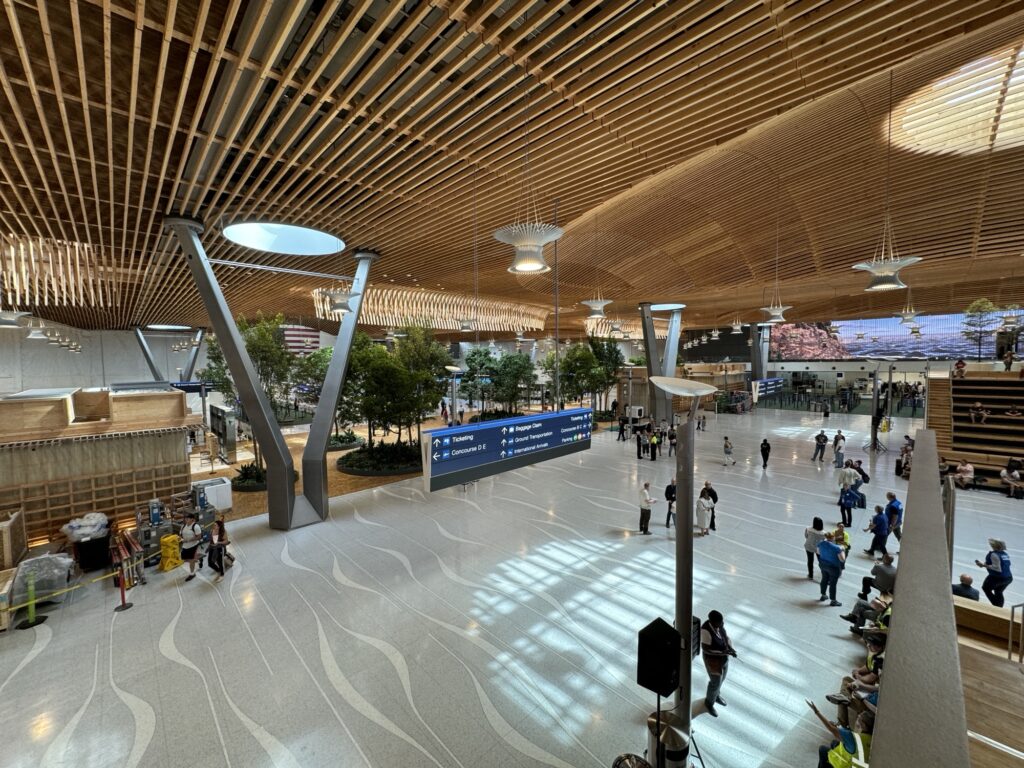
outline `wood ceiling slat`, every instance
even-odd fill
[[[739,313],[757,316],[774,273],[774,202],[781,200],[780,276],[797,318],[801,313],[886,311],[901,298],[866,295],[850,264],[871,254],[880,229],[886,78],[876,75],[897,63],[897,100],[977,56],[1024,39],[1024,2],[925,0],[880,4],[861,1],[599,3],[489,2],[329,3],[311,12],[274,0],[225,4],[202,0],[68,0],[66,7],[41,0],[3,0],[20,29],[0,51],[0,77],[9,109],[0,118],[0,227],[115,247],[118,301],[112,310],[59,310],[80,323],[203,322],[203,311],[174,241],[160,230],[160,215],[172,209],[199,213],[212,225],[207,240],[211,254],[289,266],[298,260],[237,250],[219,239],[215,226],[221,215],[281,216],[338,230],[351,244],[372,244],[386,251],[380,274],[466,290],[472,258],[472,208],[477,209],[481,282],[497,297],[547,299],[551,277],[516,278],[504,272],[511,254],[487,234],[515,213],[522,152],[521,99],[527,74],[534,109],[530,140],[533,177],[546,211],[555,199],[568,230],[559,247],[567,307],[609,280],[623,309],[655,289],[687,300],[690,321]],[[948,302],[990,285],[994,296],[1014,293],[987,275],[1024,270],[1019,150],[992,151],[989,158],[924,154],[901,148],[894,153],[893,216],[901,248],[926,259],[906,273],[917,285]],[[291,314],[311,314],[310,281],[221,270],[236,312],[285,308]],[[928,110],[915,112],[906,126],[925,142],[948,128],[919,128]],[[263,18],[276,20],[258,40],[227,41]],[[601,238],[590,237],[588,209],[600,214]],[[969,287],[954,294],[940,283],[966,278]]]

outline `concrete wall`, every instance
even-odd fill
[[[39,341],[26,340],[27,331],[11,331],[0,329],[0,395],[13,393],[32,388],[55,387],[106,387],[116,383],[150,381],[152,377],[133,332],[117,331],[76,332],[74,336],[82,345],[82,354],[72,354],[62,348]],[[188,338],[185,334],[147,333],[146,337],[157,364],[167,379],[178,380],[177,368],[186,366],[189,352],[173,353],[170,346]],[[200,350],[197,370],[205,366],[205,343]]]

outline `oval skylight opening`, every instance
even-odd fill
[[[231,223],[223,228],[223,236],[242,247],[278,254],[300,256],[321,256],[337,254],[346,248],[344,241],[334,235],[318,230],[301,226],[259,221]]]
[[[1019,146],[1024,142],[1024,59],[1018,44],[975,60],[915,91],[893,109],[893,140],[895,144],[916,151],[958,154],[969,154],[1002,150]]]

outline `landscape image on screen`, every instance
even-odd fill
[[[840,360],[879,357],[892,357],[905,359],[924,358],[972,359],[978,357],[978,343],[963,336],[963,313],[919,316],[915,321],[920,327],[920,335],[911,335],[909,326],[896,317],[856,320],[837,320],[832,323],[840,329],[835,338],[828,333],[829,323],[792,323],[773,326],[770,333],[769,356],[771,360]],[[982,341],[981,356],[991,358],[995,353],[996,338],[993,333]]]

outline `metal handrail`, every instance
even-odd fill
[[[1018,663],[1024,664],[1024,602],[1010,606],[1011,611],[1008,632],[1008,660],[1012,662],[1013,652],[1013,635],[1017,609],[1021,609],[1021,625],[1018,644],[1019,648],[1018,655]]]

